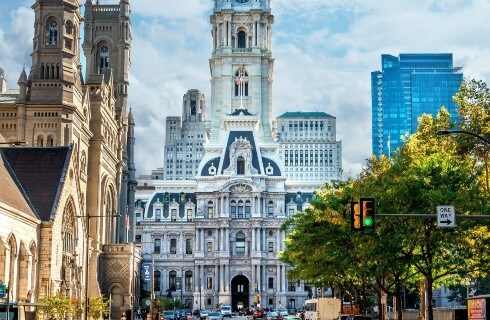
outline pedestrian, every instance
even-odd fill
[[[126,318],[125,313],[122,313],[121,316],[120,320],[126,320]]]

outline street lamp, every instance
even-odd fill
[[[440,136],[450,135],[457,134],[463,134],[470,135],[479,139],[483,141],[487,144],[490,144],[490,140],[489,139],[472,132],[461,130],[441,130],[436,132],[436,134]]]

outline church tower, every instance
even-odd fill
[[[82,19],[79,9],[78,0],[65,1],[61,0],[37,0],[33,6],[35,14],[34,36],[32,58],[32,66],[30,74],[29,101],[36,104],[55,103],[75,108],[82,103],[82,86],[80,68],[79,53],[80,23]]]
[[[66,146],[73,142],[76,148],[81,152],[87,149],[90,133],[88,129],[88,123],[90,116],[81,71],[79,42],[81,17],[78,0],[36,0],[32,7],[35,13],[32,59],[32,66],[28,78],[23,70],[19,80],[20,96],[16,104],[19,116],[18,123],[18,139],[26,141],[30,146]]]
[[[117,223],[117,230],[116,241],[121,243],[128,241],[129,234],[126,230],[126,214],[132,218],[133,214],[127,209],[135,207],[129,203],[128,191],[135,182],[131,176],[128,152],[128,127],[127,104],[129,80],[131,34],[130,25],[130,5],[129,0],[120,0],[118,4],[101,4],[97,1],[87,0],[85,4],[85,12],[84,19],[85,25],[84,42],[82,46],[87,59],[86,68],[87,83],[91,85],[111,85],[115,100],[114,107],[117,136],[119,143],[116,157],[121,161],[117,163],[116,178],[117,189],[120,195],[118,206],[119,217]],[[103,132],[99,128],[95,128],[95,132]],[[98,113],[98,108],[93,112]]]
[[[214,10],[211,17],[213,44],[213,52],[210,61],[212,91],[211,92],[211,143],[218,143],[226,131],[223,118],[241,109],[257,118],[259,122],[258,133],[262,138],[264,142],[272,142],[271,117],[271,92],[273,67],[274,61],[271,54],[271,32],[274,19],[271,13],[270,0],[215,0]]]

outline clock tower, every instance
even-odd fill
[[[270,0],[215,0],[213,13],[211,17],[213,44],[212,56],[210,60],[211,80],[211,144],[218,144],[228,130],[225,118],[229,115],[242,111],[248,118],[249,122],[255,118],[254,129],[263,142],[268,143],[272,142],[271,116],[271,92],[273,68],[274,61],[271,54],[271,42],[272,26],[274,19],[270,9]]]

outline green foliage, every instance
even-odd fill
[[[432,309],[432,288],[441,285],[453,285],[470,278],[485,277],[490,270],[490,233],[488,220],[458,219],[456,229],[437,228],[434,218],[377,217],[375,230],[360,232],[351,232],[348,212],[350,201],[358,201],[360,197],[375,198],[377,213],[410,215],[415,214],[434,215],[437,205],[453,205],[458,215],[490,215],[490,194],[488,190],[488,158],[489,146],[473,140],[437,136],[436,131],[453,129],[455,124],[451,122],[449,111],[442,108],[436,116],[425,115],[420,118],[418,132],[406,138],[406,145],[399,149],[391,160],[385,157],[369,159],[361,174],[355,179],[327,185],[317,192],[318,196],[310,208],[291,217],[283,226],[289,232],[281,259],[295,268],[287,275],[294,280],[302,279],[317,286],[335,286],[347,292],[361,293],[374,288],[400,297],[402,287],[412,287],[423,281],[428,289],[429,299],[429,309]],[[461,128],[485,136],[490,135],[490,91],[483,82],[470,81],[463,83],[461,90],[455,98],[463,121]]]
[[[59,320],[66,318],[66,315],[72,311],[72,304],[70,298],[65,298],[58,294],[58,295],[51,297],[45,297],[38,300],[38,305],[37,309],[38,315],[48,319]]]
[[[181,307],[181,302],[180,300],[161,296],[163,297],[157,297],[157,298],[153,300],[152,305],[153,310],[161,311],[168,310],[180,309]]]
[[[88,312],[89,316],[93,319],[99,319],[102,317],[106,317],[109,313],[110,301],[104,297],[100,296],[101,297],[93,298],[89,299],[89,305]]]

